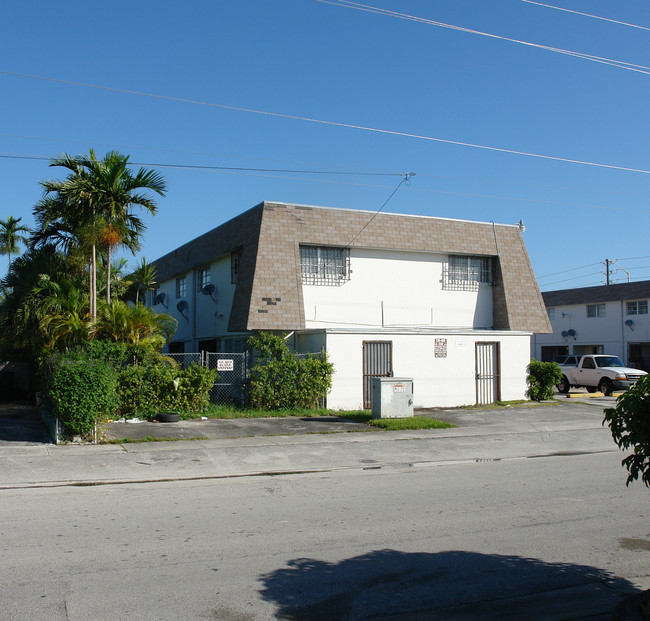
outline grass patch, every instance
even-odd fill
[[[203,412],[190,414],[186,413],[181,413],[181,420],[189,420],[204,417],[211,419],[230,419],[253,418],[298,417],[317,417],[340,416],[344,418],[348,418],[348,412],[344,412],[325,409],[307,409],[273,410],[245,409],[234,406],[222,406],[212,405]]]
[[[534,407],[541,407],[557,405],[557,402],[553,401],[547,402],[539,402],[527,400],[513,400],[511,401],[500,401],[490,404],[479,404],[458,406],[458,409],[467,409],[471,410],[480,409],[500,409],[510,407],[524,406],[529,408]],[[454,408],[445,408],[449,410]]]
[[[433,429],[454,428],[456,425],[435,419],[424,417],[406,417],[408,418],[380,419],[370,419],[367,424],[391,431],[406,430],[429,429]]]
[[[361,411],[336,412],[337,416],[357,422],[392,431],[401,430],[426,429],[434,429],[451,428],[456,427],[456,425],[435,419],[422,416],[390,419],[386,418],[380,419],[373,419],[370,411],[360,410]]]
[[[208,440],[209,438],[204,436],[188,438],[174,438],[162,437],[146,436],[139,439],[130,438],[116,439],[107,439],[100,442],[103,444],[125,444],[132,443],[155,442],[189,441]]]

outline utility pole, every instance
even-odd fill
[[[606,285],[610,285],[610,261],[609,259],[605,259],[606,271]]]

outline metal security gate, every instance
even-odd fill
[[[489,404],[500,400],[500,372],[499,343],[493,342],[476,342],[476,404]]]
[[[392,341],[363,341],[363,394],[364,408],[369,410],[372,406],[372,379],[375,377],[389,377],[393,376],[392,356]]]
[[[218,353],[208,352],[204,354],[206,366],[210,369],[218,371],[218,377],[210,394],[210,400],[212,404],[223,405],[233,403],[243,405],[245,400],[246,381],[249,369],[249,356],[248,352],[240,353]]]
[[[250,353],[226,353],[200,352],[196,353],[162,354],[167,357],[176,361],[180,368],[186,368],[191,364],[198,364],[218,371],[218,377],[210,392],[210,403],[218,405],[226,405],[234,403],[241,405],[245,402],[246,381],[248,377],[250,362]]]

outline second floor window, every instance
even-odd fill
[[[341,285],[350,279],[350,259],[349,248],[324,247],[312,246],[300,246],[301,271],[303,284],[314,285]]]
[[[242,252],[241,250],[236,252],[231,253],[231,284],[237,284],[239,276],[241,262]]]
[[[642,300],[638,301],[627,301],[627,315],[633,315],[648,314],[648,300]]]
[[[186,278],[187,277],[184,276],[176,278],[176,298],[182,298],[186,297],[187,291],[187,283]]]
[[[487,257],[464,255],[449,255],[447,265],[445,266],[443,278],[444,288],[452,290],[477,290],[481,284],[488,285],[493,285],[492,257]]]
[[[198,287],[199,291],[200,291],[211,282],[211,274],[209,268],[204,268],[199,271]]]
[[[606,316],[606,306],[603,302],[599,304],[591,304],[587,305],[587,318],[600,318]]]

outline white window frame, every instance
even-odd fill
[[[477,291],[481,285],[488,286],[493,285],[493,258],[489,256],[465,255],[448,255],[447,262],[443,270],[443,288],[448,290],[471,291]]]
[[[350,248],[342,247],[312,246],[300,246],[300,258],[302,282],[307,285],[318,285],[339,286],[350,280]]]
[[[211,273],[209,267],[206,267],[199,270],[198,286],[198,290],[201,291],[206,286],[211,283]]]
[[[648,314],[648,300],[638,300],[636,301],[626,301],[626,315],[637,315]]]
[[[606,303],[597,303],[595,304],[588,304],[586,307],[586,313],[587,318],[602,318],[606,317]]]
[[[231,284],[237,284],[238,282],[241,265],[242,251],[231,252]]]
[[[186,275],[182,276],[176,277],[176,297],[177,299],[186,297],[187,293],[187,282]]]

